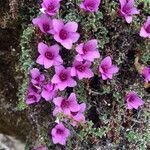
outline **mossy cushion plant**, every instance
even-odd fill
[[[75,142],[77,140],[79,147],[81,147],[89,149],[91,139],[95,145],[91,148],[95,148],[98,144],[100,148],[100,139],[105,138],[114,140],[118,138],[123,130],[127,130],[125,126],[132,123],[132,112],[141,110],[146,102],[145,97],[141,96],[140,92],[130,87],[130,80],[133,80],[133,73],[137,71],[132,68],[133,61],[129,59],[128,63],[125,57],[131,57],[127,50],[127,56],[120,48],[120,51],[112,51],[109,46],[111,45],[112,49],[119,46],[114,44],[112,41],[117,39],[124,44],[126,42],[124,37],[122,42],[120,36],[127,32],[127,35],[131,33],[135,15],[140,15],[140,11],[135,5],[133,0],[119,0],[119,2],[112,2],[110,6],[111,8],[105,8],[108,1],[102,1],[98,0],[94,1],[90,0],[78,1],[71,2],[60,0],[55,1],[51,0],[44,0],[41,4],[40,14],[37,18],[33,18],[33,24],[36,30],[42,34],[40,41],[37,41],[36,63],[30,72],[28,87],[25,102],[30,106],[38,105],[43,100],[52,105],[53,110],[50,115],[52,115],[56,120],[50,128],[51,131],[46,131],[51,133],[48,137],[52,140],[53,144],[52,145],[58,144],[67,148],[71,147]],[[139,31],[138,34],[134,32],[138,38],[149,38],[149,20],[142,25],[138,27]],[[117,32],[117,27],[112,22],[121,22],[120,26],[129,26],[130,29]],[[149,81],[150,74],[148,65],[143,71],[142,74],[148,84]],[[76,6],[74,10],[70,9],[64,9],[73,5]],[[127,140],[131,138],[131,131],[126,136]],[[126,79],[126,69],[129,73],[129,80]],[[105,18],[106,16],[110,17],[109,25]],[[113,12],[115,7],[119,6],[114,14]],[[122,141],[121,139],[117,139],[116,144]],[[87,140],[84,144],[83,137]],[[116,35],[111,36],[115,31]],[[89,145],[86,147],[85,143]],[[123,116],[125,116],[123,121]]]

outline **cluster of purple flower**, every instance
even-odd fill
[[[133,15],[138,14],[141,12],[135,7],[134,6],[134,0],[119,0],[121,6],[119,11],[121,16],[124,17],[127,23],[131,23],[132,21]],[[140,36],[146,38],[146,37],[150,38],[150,15],[147,20],[141,28],[140,32]]]
[[[142,74],[144,77],[145,78],[145,82],[148,82],[146,83],[150,82],[150,67],[145,66],[143,69]]]
[[[100,54],[98,50],[98,44],[96,39],[91,39],[91,40],[78,44],[75,49],[77,53],[71,67],[63,67],[63,60],[60,55],[60,46],[57,44],[49,46],[42,42],[38,43],[38,49],[39,55],[36,61],[38,64],[43,65],[46,70],[52,67],[56,68],[55,69],[55,73],[51,80],[47,84],[45,81],[45,76],[36,68],[31,69],[31,82],[28,91],[26,102],[27,104],[31,104],[38,103],[42,97],[47,101],[53,101],[55,108],[52,115],[56,116],[59,114],[64,114],[65,118],[64,122],[69,121],[72,126],[77,127],[79,123],[84,123],[85,119],[84,112],[86,107],[85,103],[79,104],[77,101],[75,93],[71,93],[68,98],[62,97],[58,97],[58,91],[62,91],[69,87],[74,87],[78,84],[73,77],[77,77],[80,81],[84,78],[88,79],[94,76],[94,74],[91,68],[92,64],[94,60],[100,58]],[[42,33],[49,34],[53,36],[54,40],[61,44],[65,48],[69,50],[72,49],[73,43],[77,42],[81,34],[77,33],[78,25],[76,22],[69,22],[65,24],[62,20],[53,18],[49,18],[56,14],[59,9],[61,0],[43,0],[42,7],[41,11],[44,13],[39,16],[31,21],[40,29]],[[112,79],[114,74],[118,72],[119,68],[112,64],[112,60],[109,55],[100,62],[98,70],[103,80]],[[70,135],[70,131],[64,126],[62,122],[60,122],[51,130],[52,139],[55,144],[57,143],[65,145],[67,139]],[[132,20],[132,15],[140,12],[135,8],[133,7],[134,1],[132,0],[120,0],[121,6],[120,12],[122,16],[124,16],[127,22],[130,23]],[[137,108],[144,103],[137,95],[135,92],[130,92],[125,98],[127,102],[128,109]],[[79,6],[86,12],[94,12],[98,10],[101,0],[84,0]],[[142,28],[140,35],[144,37],[150,36],[150,19],[149,19]],[[145,78],[149,81],[150,77],[147,73],[149,71],[146,67],[144,73]]]

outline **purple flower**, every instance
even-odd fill
[[[97,44],[97,40],[93,39],[89,41],[88,42],[79,44],[76,48],[76,50],[78,53],[77,57],[76,55],[76,60],[80,61],[87,60],[93,62],[95,58],[99,58],[100,56],[100,55],[97,49],[98,45]]]
[[[31,77],[32,79],[31,80],[32,84],[37,85],[39,85],[44,82],[45,78],[46,77],[42,74],[41,73],[39,70],[40,69],[34,68],[30,71],[31,73]]]
[[[83,114],[86,108],[86,104],[84,103],[83,103],[79,105],[79,110],[77,111],[78,110],[74,111],[71,111],[71,113],[70,117],[73,119],[71,123],[73,127],[74,126],[78,126],[79,123],[84,123],[85,122],[85,118],[84,114]]]
[[[39,85],[35,85],[31,83],[29,85],[28,92],[32,92],[30,91],[37,93],[41,93],[41,86]]]
[[[140,36],[146,38],[146,37],[150,38],[150,17],[149,15],[147,20],[141,28],[140,32]]]
[[[57,12],[58,11],[60,6],[60,1],[62,0],[43,0],[43,3],[41,4],[42,8],[44,11],[46,13],[51,16],[54,16]]]
[[[65,127],[63,124],[64,123],[60,123],[58,124],[53,128],[51,132],[53,143],[56,144],[66,145],[66,141],[70,135],[70,131],[66,128]]]
[[[85,0],[80,4],[80,8],[87,12],[94,12],[98,11],[98,10],[101,0]]]
[[[143,72],[142,73],[144,77],[146,82],[149,82],[150,80],[150,67],[144,67]]]
[[[63,97],[58,97],[53,99],[54,105],[55,103],[55,108],[53,112],[54,117],[55,116],[59,113],[63,113],[65,115],[70,115],[72,110],[72,112],[74,112],[79,110],[79,106],[76,99],[76,95],[75,93],[71,93],[69,97],[67,98],[69,99],[67,99]]]
[[[73,79],[72,78],[70,74],[71,74],[71,69],[70,67],[66,68],[65,68],[62,66],[57,66],[59,67],[55,67],[55,72],[56,72],[51,81],[53,84],[56,84],[56,88],[57,88],[61,91],[62,91],[67,87],[73,87],[77,85],[75,84],[77,84],[75,80]]]
[[[48,33],[52,34],[53,32],[52,20],[45,14],[43,14],[38,17],[32,20],[32,23],[40,28],[40,30],[44,33]]]
[[[39,94],[35,92],[32,91],[28,93],[26,100],[26,104],[30,105],[31,104],[38,103],[39,102],[41,97],[40,94]]]
[[[92,64],[90,63],[92,62],[85,61],[87,62],[82,62],[75,60],[73,63],[73,67],[71,69],[71,76],[77,76],[80,80],[84,78],[90,78],[94,76],[94,75],[91,69],[90,68]]]
[[[54,39],[67,49],[71,49],[72,48],[72,44],[78,41],[79,37],[80,37],[79,33],[76,32],[78,28],[78,24],[75,22],[69,22],[65,24],[64,25],[63,21],[56,19],[53,20],[54,33],[55,31],[54,35]]]
[[[112,65],[112,62],[111,57],[107,56],[109,57],[104,58],[101,62],[99,66],[99,72],[101,73],[102,77],[103,80],[112,79],[113,74],[118,72],[119,70],[120,69],[116,66]]]
[[[127,108],[130,109],[134,109],[132,108],[137,109],[138,109],[138,107],[144,104],[144,101],[140,98],[138,96],[136,92],[134,91],[129,92],[126,96],[125,99],[127,103]]]
[[[53,45],[49,47],[45,44],[41,42],[41,43],[38,44],[38,51],[40,54],[36,61],[38,64],[45,65],[43,66],[47,69],[53,66],[58,66],[62,64],[63,62],[63,61],[60,55],[59,54],[60,47],[56,44],[57,45]]]
[[[132,21],[132,15],[141,13],[138,11],[140,10],[136,10],[138,9],[134,7],[134,0],[119,0],[121,6],[120,11],[121,17],[122,15],[125,19],[127,23],[131,23]]]
[[[48,84],[43,86],[43,89],[41,95],[46,101],[49,101],[53,99],[57,94],[57,90],[55,89],[55,85],[49,82]]]

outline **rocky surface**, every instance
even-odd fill
[[[0,134],[0,150],[24,150],[25,145],[18,140],[17,140],[14,138],[6,135]]]

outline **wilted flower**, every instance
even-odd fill
[[[57,88],[62,91],[63,90],[67,87],[72,87],[76,86],[77,83],[76,82],[71,76],[71,69],[70,67],[66,68],[65,68],[62,66],[57,66],[59,67],[55,67],[55,74],[52,79],[51,82],[54,84],[56,84],[56,88]]]
[[[44,9],[44,12],[51,16],[55,15],[59,9],[60,5],[60,1],[62,0],[43,0],[43,3],[41,4],[42,8],[43,11]]]
[[[77,111],[78,110],[74,111],[71,111],[71,113],[70,117],[73,119],[71,123],[73,125],[71,126],[76,126],[80,123],[84,123],[85,121],[85,119],[84,112],[86,108],[86,104],[84,103],[83,103],[79,105],[79,110]]]
[[[38,44],[38,51],[40,54],[41,55],[37,58],[36,62],[42,65],[45,65],[43,66],[47,69],[53,66],[58,66],[63,63],[63,61],[60,55],[59,54],[60,47],[56,44],[49,47],[45,44],[41,42],[41,43]]]
[[[78,28],[78,24],[75,22],[69,22],[65,24],[64,24],[62,20],[55,19],[53,20],[54,34],[54,39],[62,45],[67,49],[71,49],[72,48],[72,44],[76,42],[78,41],[76,40],[78,40],[80,36],[79,33],[76,32]]]
[[[31,91],[31,93],[29,90],[29,92],[26,99],[26,104],[30,105],[31,104],[38,103],[40,101],[41,95],[35,92]]]
[[[52,20],[45,14],[43,14],[38,17],[32,20],[32,23],[40,28],[40,30],[44,33],[48,33],[52,34],[53,32]]]
[[[141,28],[140,32],[140,36],[146,38],[146,37],[150,38],[150,17],[149,15],[147,20]]]
[[[76,48],[76,50],[78,53],[77,57],[76,55],[76,60],[80,61],[87,60],[93,62],[95,58],[99,58],[100,56],[98,49],[97,51],[98,43],[97,45],[97,40],[94,39],[89,41],[88,42],[79,44]]]
[[[140,98],[138,96],[136,92],[134,91],[129,92],[126,96],[125,99],[127,103],[127,108],[130,109],[134,109],[132,108],[138,109],[138,107],[144,104],[144,101]]]
[[[140,13],[138,9],[137,11],[137,8],[134,7],[134,0],[119,0],[121,6],[120,11],[121,17],[122,15],[125,19],[127,23],[131,23],[132,21],[132,16],[135,14],[139,14]]]
[[[48,84],[43,86],[43,91],[42,89],[41,95],[46,101],[50,101],[51,100],[56,96],[57,92],[56,88],[55,90],[55,85],[50,82]]]
[[[52,138],[54,144],[58,144],[65,145],[67,140],[70,135],[70,131],[66,128],[65,127],[63,124],[64,123],[60,123],[58,124],[53,128],[51,132]]]
[[[39,70],[40,69],[34,68],[30,71],[31,73],[31,80],[32,84],[37,85],[39,85],[44,82],[45,78],[46,77],[42,74],[41,73]]]
[[[70,114],[72,110],[74,112],[79,110],[79,106],[76,99],[76,95],[75,93],[71,93],[69,97],[67,99],[63,97],[58,97],[53,99],[54,105],[55,103],[55,108],[53,112],[54,117],[55,116],[59,113],[62,113],[66,115],[70,115]]]
[[[94,75],[91,69],[90,68],[92,64],[90,63],[92,62],[85,61],[87,62],[83,62],[75,60],[73,63],[73,65],[71,69],[71,76],[76,76],[80,79],[86,78],[90,78],[94,76]]]
[[[149,82],[150,80],[150,67],[144,67],[143,72],[142,73],[144,77],[146,82]]]
[[[101,73],[102,77],[103,80],[112,79],[113,74],[118,72],[119,70],[120,69],[116,66],[112,65],[112,62],[111,57],[107,56],[109,57],[104,58],[101,62],[99,66],[99,72]]]
[[[101,0],[85,0],[80,4],[80,8],[87,12],[94,12],[98,11],[98,10]]]

